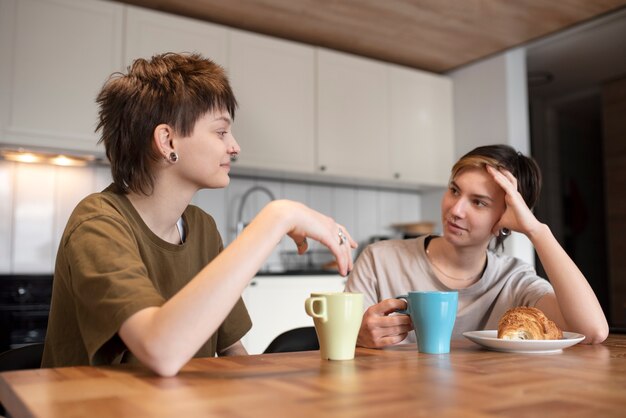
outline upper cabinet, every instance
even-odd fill
[[[439,186],[446,185],[453,162],[454,149],[452,80],[446,77],[396,66],[389,66],[389,150],[391,175],[399,182],[417,183],[427,186]]]
[[[317,107],[318,121],[317,162],[319,171],[333,175],[388,180],[388,123],[387,66],[380,62],[323,49],[317,49],[317,67],[318,87]]]
[[[227,67],[228,30],[224,27],[192,19],[154,11],[132,6],[127,7],[125,54],[125,64],[128,65],[137,58],[149,58],[155,54],[169,52],[197,52],[223,66]]]
[[[233,132],[241,147],[241,152],[236,162],[236,167],[241,167],[301,173],[312,173],[314,169],[315,131],[315,109],[314,48],[290,42],[235,30],[230,30],[230,43],[229,72],[234,92],[239,104]]]
[[[408,184],[437,187],[446,185],[453,157],[452,81],[446,77],[352,56],[347,54],[319,49],[318,54],[318,100],[317,104],[318,120],[318,171],[329,174],[388,182],[399,185]]]
[[[61,148],[82,151],[103,153],[103,148],[97,144],[98,136],[94,131],[97,121],[96,96],[109,74],[122,68],[123,6],[115,3],[91,0],[0,0],[0,54],[3,58],[0,62],[0,142],[28,147]]]
[[[411,188],[446,185],[453,155],[452,83],[449,78],[338,52],[246,32],[196,20],[102,0],[0,0],[0,55],[8,59],[0,60],[0,144],[11,144],[23,147],[63,149],[104,155],[103,145],[98,145],[96,96],[111,73],[124,70],[134,59],[166,52],[198,52],[226,68],[239,105],[232,131],[243,149],[234,167],[234,173],[260,174],[296,179]]]

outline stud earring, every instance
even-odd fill
[[[503,236],[507,236],[511,234],[511,231],[507,228],[502,228],[500,231],[500,235]]]
[[[175,163],[177,162],[179,158],[176,152],[171,152],[168,158],[171,163]]]

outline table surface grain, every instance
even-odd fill
[[[321,361],[318,351],[191,360],[175,378],[160,378],[140,366],[102,367],[74,367],[7,372],[0,374],[0,398],[13,418],[28,417],[215,417],[380,417],[385,416],[444,417],[626,417],[626,335],[611,335],[603,344],[591,346],[578,344],[557,354],[517,354],[488,351],[467,340],[454,341],[450,354],[433,355],[418,353],[414,345],[404,345],[382,350],[358,348],[354,361]]]

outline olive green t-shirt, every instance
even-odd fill
[[[92,194],[79,203],[70,217],[61,240],[57,256],[53,284],[53,292],[42,367],[53,367],[77,365],[105,365],[137,361],[118,336],[118,331],[125,320],[142,309],[161,305],[179,291],[204,267],[219,254],[223,246],[213,218],[195,206],[188,206],[183,214],[185,229],[185,242],[180,245],[171,244],[161,239],[148,228],[125,195],[114,193],[111,186],[100,193]],[[211,356],[240,340],[251,327],[251,321],[241,297],[214,335],[196,353],[195,357]]]

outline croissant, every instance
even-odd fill
[[[512,340],[552,340],[564,338],[562,332],[555,323],[547,318],[541,310],[533,307],[517,307],[508,310],[501,318],[498,325],[498,338]]]

